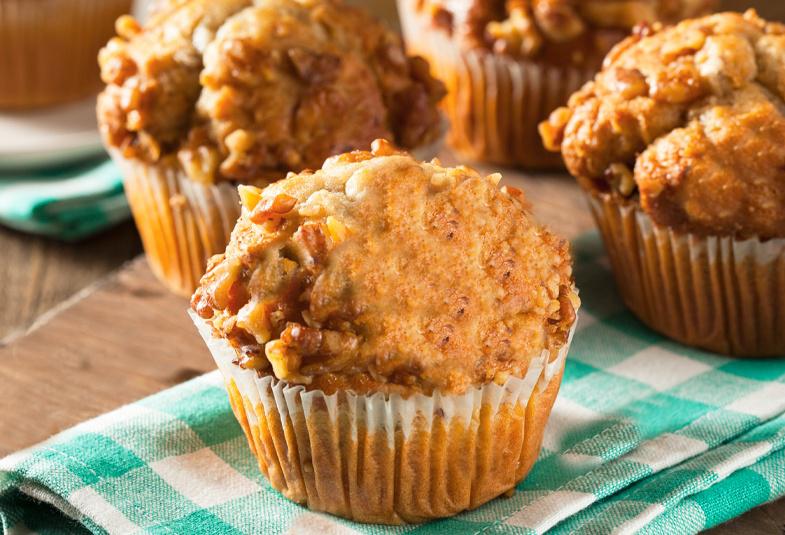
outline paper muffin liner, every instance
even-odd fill
[[[76,100],[98,91],[100,84],[99,70],[96,58],[98,52],[114,34],[114,22],[120,15],[130,12],[132,0],[1,0],[0,5],[0,103],[0,108],[26,108]]]
[[[190,179],[175,162],[170,162],[154,165],[118,156],[117,151],[109,151],[123,172],[125,192],[150,265],[154,273],[171,291],[184,296],[190,296],[204,273],[209,257],[224,250],[240,212],[239,196],[236,187],[230,183],[203,184]]]
[[[452,126],[447,140],[451,146],[470,159],[535,169],[563,169],[561,155],[545,150],[537,126],[549,117],[552,111],[567,103],[570,96],[595,75],[599,65],[595,64],[579,67],[556,65],[527,60],[520,60],[482,50],[464,50],[443,31],[432,27],[428,18],[417,12],[417,2],[410,0],[398,0],[399,12],[408,53],[421,55],[430,63],[433,75],[445,83],[449,92],[441,104]]]
[[[476,507],[508,491],[529,472],[538,455],[546,423],[559,388],[570,341],[553,356],[547,351],[532,361],[525,378],[510,377],[503,386],[491,384],[469,390],[464,395],[418,394],[405,398],[397,394],[358,395],[342,391],[329,395],[245,370],[232,363],[237,355],[225,339],[213,337],[209,323],[189,312],[224,377],[232,407],[264,476],[286,497],[310,508],[362,522],[392,524],[413,523],[450,515]]]
[[[205,270],[207,260],[213,255],[224,251],[241,210],[236,184],[226,182],[203,184],[190,179],[174,159],[156,165],[125,158],[115,149],[110,149],[110,153],[124,175],[125,192],[149,262],[154,273],[171,291],[184,296],[192,294]],[[410,152],[418,159],[427,160],[435,156],[441,148],[444,135],[435,141]]]
[[[636,204],[622,204],[613,200],[610,195],[589,194],[590,206],[603,238],[618,287],[625,304],[649,327],[681,343],[719,353],[743,357],[785,356],[785,239],[760,240],[756,239],[738,240],[728,237],[682,234],[656,224]]]

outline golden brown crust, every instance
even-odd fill
[[[573,289],[568,244],[532,222],[522,193],[511,188],[497,189],[498,176],[484,177],[465,167],[443,168],[436,162],[422,164],[405,154],[396,153],[385,143],[377,143],[373,153],[355,152],[328,159],[323,170],[294,175],[265,189],[241,188],[244,209],[225,254],[215,257],[192,300],[193,308],[238,350],[238,365],[329,392],[339,390],[401,392],[463,392],[469,387],[524,374],[531,359],[565,345],[579,303]]]
[[[785,236],[785,113],[785,25],[764,22],[750,11],[744,15],[727,13],[684,22],[672,28],[645,31],[619,45],[608,57],[599,75],[571,98],[567,107],[555,111],[541,129],[547,148],[562,151],[567,167],[591,191],[610,191],[622,198],[637,200],[656,223],[681,231],[709,235],[757,236],[763,239]]]
[[[716,2],[711,0],[474,0],[459,3],[448,0],[412,0],[418,2],[420,10],[430,16],[434,26],[450,33],[470,48],[487,48],[496,52],[529,59],[536,59],[563,65],[565,60],[578,64],[598,62],[613,45],[620,40],[637,24],[661,21],[669,23],[709,12]]]
[[[442,133],[436,105],[444,93],[443,86],[431,78],[422,59],[405,57],[400,39],[362,11],[342,5],[339,0],[270,0],[256,4],[248,0],[161,1],[152,19],[143,29],[128,16],[117,21],[118,34],[99,55],[106,88],[98,100],[99,123],[107,145],[120,149],[125,157],[153,162],[176,157],[190,177],[200,181],[228,180],[247,182],[262,176],[282,176],[286,171],[318,167],[327,156],[350,149],[366,147],[377,137],[393,138],[400,147],[413,148],[430,143]]]

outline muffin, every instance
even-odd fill
[[[131,9],[131,0],[0,0],[0,101],[0,109],[17,109],[39,107],[72,101],[97,93],[101,84],[95,57],[101,47],[112,36],[114,20]]]
[[[785,356],[785,116],[785,25],[765,22],[751,10],[744,14],[726,13],[680,23],[673,28],[645,27],[611,51],[601,72],[570,99],[568,107],[557,110],[541,128],[546,146],[562,153],[569,169],[589,196],[624,301],[648,326],[685,344],[738,356]]]
[[[451,124],[449,142],[467,157],[505,165],[515,165],[533,169],[552,169],[562,167],[560,158],[544,149],[537,131],[537,125],[596,73],[609,49],[628,35],[631,28],[640,22],[675,21],[709,11],[715,0],[471,0],[464,2],[444,0],[397,0],[408,49],[427,58],[432,65],[435,75],[446,83],[449,93],[443,104]]]
[[[102,51],[99,58],[106,87],[98,101],[99,124],[106,145],[124,172],[127,195],[152,267],[162,280],[177,293],[190,295],[204,271],[206,259],[224,248],[240,210],[236,184],[264,185],[285,176],[286,172],[319,167],[326,157],[355,148],[368,148],[372,140],[383,135],[402,147],[433,154],[445,127],[436,105],[445,92],[442,84],[431,78],[425,60],[405,56],[400,39],[364,12],[332,0],[192,0],[161,3],[145,28],[126,16],[117,22],[118,35]]]
[[[193,317],[224,376],[233,408],[263,473],[286,497],[309,507],[362,522],[398,524],[448,516],[478,506],[507,491],[526,475],[537,457],[546,421],[558,389],[579,303],[573,283],[567,243],[533,222],[524,195],[514,188],[496,187],[501,175],[483,176],[466,167],[444,168],[436,160],[424,164],[378,140],[370,152],[357,151],[330,158],[319,171],[295,174],[264,189],[241,186],[243,210],[225,253],[214,257],[191,302]]]

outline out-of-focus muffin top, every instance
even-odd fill
[[[228,339],[237,352],[236,365],[329,393],[341,388],[362,392],[462,392],[470,387],[525,374],[531,360],[549,349],[552,359],[566,342],[579,304],[573,285],[568,244],[532,221],[523,193],[510,187],[498,189],[499,174],[486,177],[467,167],[445,168],[436,161],[422,164],[383,141],[375,141],[372,152],[357,151],[330,158],[319,171],[294,174],[261,190],[251,186],[241,186],[243,212],[225,253],[213,258],[192,300],[192,309],[212,324],[215,334]]]
[[[441,120],[436,105],[444,94],[443,86],[431,77],[425,60],[405,56],[400,38],[362,11],[344,5],[338,0],[170,0],[158,3],[149,23],[142,29],[130,16],[117,20],[118,35],[101,52],[99,59],[106,88],[99,98],[98,111],[100,127],[106,143],[128,157],[153,162],[176,157],[190,177],[203,182],[218,180],[254,182],[265,176],[282,176],[287,171],[318,167],[327,156],[357,148],[367,148],[375,137],[387,137],[403,148],[414,148],[433,142],[441,133]]]
[[[562,64],[567,61],[581,66],[599,63],[612,46],[628,35],[631,28],[640,23],[673,22],[710,12],[717,0],[410,0],[418,4],[418,9],[430,16],[435,26],[448,32],[468,48],[490,49],[498,53]]]
[[[561,150],[568,168],[589,190],[612,193],[624,199],[637,200],[655,222],[688,233],[768,238],[785,237],[785,25],[765,22],[751,11],[744,14],[726,13],[684,22],[672,28],[645,28],[613,50],[601,73],[572,97],[567,107],[556,110],[540,128],[547,148]]]

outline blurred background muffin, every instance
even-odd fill
[[[442,84],[431,78],[426,61],[405,56],[400,38],[362,11],[333,0],[310,1],[276,0],[254,3],[249,0],[194,0],[160,2],[144,28],[128,16],[117,22],[118,35],[100,53],[103,80],[107,84],[98,101],[99,122],[106,145],[125,173],[126,192],[152,267],[168,286],[179,293],[190,294],[204,270],[207,257],[223,249],[239,212],[236,183],[262,184],[283,177],[287,172],[319,167],[326,157],[348,150],[368,147],[373,139],[384,136],[404,148],[432,153],[444,130],[437,104],[445,92]]]
[[[285,496],[313,508],[367,523],[419,522],[473,508],[511,489],[529,471],[539,452],[543,431],[557,392],[578,307],[567,243],[534,222],[521,191],[497,185],[502,175],[484,176],[467,167],[445,168],[437,162],[421,163],[379,140],[370,152],[357,151],[328,159],[321,170],[291,176],[264,189],[241,186],[243,211],[225,253],[214,257],[192,300],[195,320],[225,378],[233,408],[264,474]]]
[[[719,352],[743,356],[785,356],[785,85],[785,24],[766,22],[751,11],[744,14],[726,13],[684,22],[672,28],[650,28],[620,43],[609,55],[602,71],[571,98],[568,106],[555,111],[541,127],[546,147],[561,151],[569,169],[590,197],[593,213],[601,230],[624,301],[647,325],[681,342]]]
[[[0,0],[0,101],[0,109],[15,109],[45,106],[77,100],[97,92],[100,87],[100,79],[95,57],[99,50],[113,34],[114,21],[121,15],[130,11],[132,0]]]
[[[435,75],[446,83],[449,93],[443,104],[451,123],[449,140],[453,147],[471,159],[538,169],[562,167],[559,157],[543,149],[536,126],[597,71],[603,58],[613,45],[623,39],[636,24],[657,21],[674,22],[683,18],[707,13],[715,4],[714,0],[474,0],[463,2],[444,0],[399,0],[398,4],[408,51],[425,56],[433,66]]]

